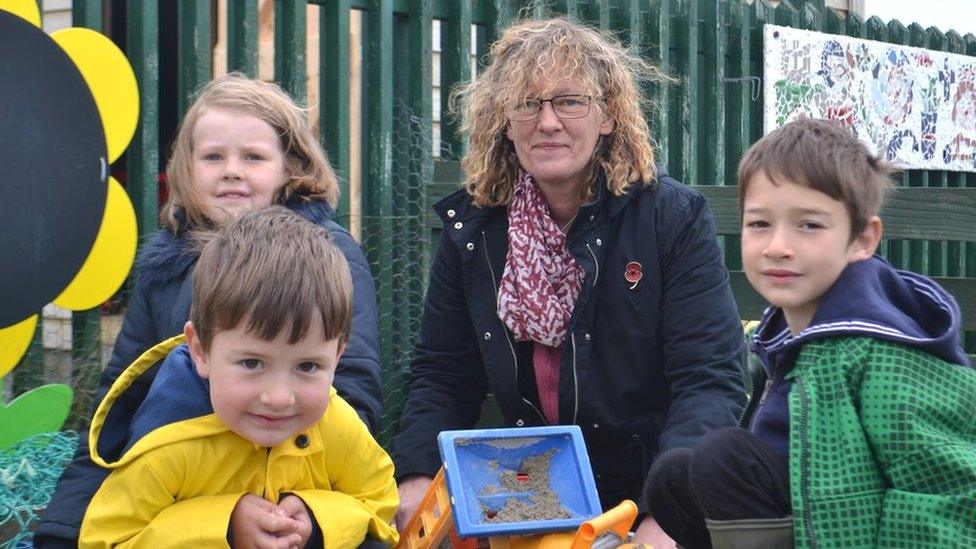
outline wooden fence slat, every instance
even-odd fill
[[[553,5],[553,10],[557,13],[565,15],[569,20],[580,20],[580,15],[579,0],[556,0]]]
[[[642,20],[639,0],[622,0],[620,6],[620,19],[616,25],[619,30],[618,35],[626,45],[630,48],[632,52],[638,52],[643,55],[642,41],[644,37],[644,33],[642,27]]]
[[[775,16],[774,7],[766,0],[756,0],[752,5],[750,16],[752,24],[752,33],[750,59],[752,74],[759,75],[764,75],[764,27],[766,23],[775,24]],[[763,101],[759,101],[751,121],[751,132],[749,145],[759,139],[764,133]]]
[[[824,10],[823,21],[823,31],[828,33],[842,35],[846,35],[846,17],[831,9]]]
[[[407,104],[412,119],[416,121],[417,129],[426,133],[421,139],[420,150],[410,150],[411,160],[417,164],[417,170],[411,170],[410,177],[415,179],[408,184],[411,200],[403,201],[408,209],[407,214],[411,216],[421,216],[426,208],[426,186],[433,178],[433,156],[430,144],[432,123],[432,39],[431,34],[432,20],[429,0],[412,0],[412,12],[409,17],[406,30],[408,42],[406,70]],[[467,36],[470,43],[470,24],[464,29],[458,29],[459,33]],[[460,64],[467,66],[468,57],[464,55]],[[426,265],[422,265],[422,272],[426,272]]]
[[[487,46],[491,44],[499,37],[501,32],[519,15],[519,5],[517,0],[484,0],[488,17],[486,24],[486,33],[485,38]]]
[[[472,11],[469,2],[451,2],[449,10],[450,18],[441,22],[441,45],[440,72],[441,100],[440,109],[442,154],[449,149],[453,158],[460,158],[464,151],[464,140],[460,137],[458,120],[450,114],[450,92],[456,84],[469,82],[472,76],[470,58],[472,50],[471,37]]]
[[[372,272],[377,279],[377,303],[380,311],[393,312],[393,274],[390,260],[393,256],[392,242],[393,226],[393,168],[392,164],[393,110],[393,0],[369,0],[370,11],[363,13],[366,19],[365,46],[364,132],[366,139],[364,145],[365,176],[363,183],[363,243]],[[380,338],[381,364],[393,363],[394,314],[381,314],[379,320],[379,333],[387,336]]]
[[[194,92],[201,86],[210,80],[212,75],[211,22],[211,7],[209,3],[199,2],[179,2],[177,6],[178,16],[178,52],[177,52],[179,72],[177,106],[177,115],[181,120],[191,102]]]
[[[139,91],[140,107],[140,119],[135,133],[126,153],[127,176],[126,189],[135,208],[139,235],[144,236],[156,232],[157,220],[159,148],[158,136],[159,120],[159,12],[156,2],[132,2],[127,5],[126,16],[127,25],[126,52],[134,71]]]
[[[103,21],[102,0],[74,0],[72,4],[72,26],[88,28],[94,30],[102,31]]]
[[[349,107],[351,99],[350,82],[350,56],[351,52],[350,33],[351,5],[349,0],[335,0],[320,7],[320,77],[319,81],[320,113],[319,135],[330,160],[340,179],[340,198],[337,207],[337,219],[348,228],[350,212],[349,181],[351,165],[351,121]]]
[[[865,29],[864,23],[860,17],[855,13],[849,12],[845,22],[845,35],[856,38],[863,38]]]
[[[677,36],[676,49],[677,66],[682,77],[680,87],[680,101],[678,105],[677,121],[679,130],[680,156],[672,159],[670,166],[672,175],[689,185],[699,183],[698,162],[698,124],[700,103],[698,94],[699,78],[699,64],[698,47],[699,43],[698,4],[697,0],[681,0],[677,2],[676,19]]]
[[[808,3],[801,8],[800,15],[800,20],[801,28],[814,31],[822,31],[823,27],[823,21],[824,17],[823,13],[824,9],[822,5],[818,5],[815,3]]]
[[[783,0],[774,8],[775,16],[775,24],[797,28],[800,26],[800,19],[799,12],[789,0]]]
[[[605,30],[610,29],[611,21],[611,17],[610,0],[591,0],[589,6],[591,11],[590,18],[600,29]]]
[[[888,28],[880,18],[876,17],[872,17],[865,23],[865,31],[867,39],[885,42],[889,42]]]
[[[275,49],[275,80],[298,101],[304,103],[307,98],[306,38],[307,32],[306,22],[307,0],[276,0],[275,5],[274,43]]]
[[[762,90],[759,75],[752,72],[750,59],[751,43],[751,9],[743,2],[725,2],[728,27],[727,35],[729,64],[730,70],[726,77],[727,108],[725,109],[726,147],[724,174],[724,185],[733,185],[737,183],[737,169],[739,160],[751,144],[751,122],[759,97],[753,94]],[[741,253],[738,238],[724,238],[725,265],[731,269],[741,269]]]
[[[673,76],[670,58],[671,31],[670,10],[670,0],[650,0],[648,32],[649,36],[648,59],[662,71],[669,76]],[[646,91],[652,99],[654,112],[650,114],[650,133],[656,144],[656,154],[657,164],[668,165],[671,141],[669,132],[672,126],[670,118],[669,97],[674,88],[671,84],[665,83],[648,84]]]
[[[235,71],[240,72],[252,78],[257,76],[258,66],[258,35],[259,23],[258,0],[232,0],[227,3],[227,68],[229,72]]]
[[[729,12],[730,29],[728,35],[730,39],[729,52],[731,71],[726,77],[730,79],[726,86],[728,97],[728,107],[726,111],[727,137],[728,135],[725,175],[727,185],[736,182],[738,161],[751,144],[750,125],[754,104],[753,98],[754,86],[757,91],[759,84],[748,79],[759,76],[752,73],[750,66],[750,42],[751,38],[749,10],[743,2],[725,2]]]
[[[699,122],[701,126],[698,133],[699,161],[702,167],[699,175],[701,184],[728,184],[725,177],[726,129],[725,123],[726,99],[725,72],[727,29],[725,2],[718,0],[707,0],[701,5],[705,31],[703,36],[704,54],[704,72],[705,76],[701,104],[707,117]]]
[[[532,18],[537,19],[544,19],[552,17],[553,13],[552,5],[550,0],[529,0],[529,7],[531,11]]]

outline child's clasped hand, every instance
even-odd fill
[[[304,547],[312,533],[311,519],[303,501],[295,495],[286,495],[278,505],[252,494],[245,494],[237,503],[231,515],[231,530],[235,549],[291,549]]]

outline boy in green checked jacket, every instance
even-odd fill
[[[960,312],[953,298],[929,278],[894,269],[874,254],[883,232],[878,213],[890,182],[889,169],[842,126],[822,120],[799,119],[769,134],[751,148],[739,165],[743,265],[750,282],[770,303],[751,344],[766,369],[740,427],[707,434],[694,449],[677,449],[656,460],[644,491],[653,517],[681,546],[695,547],[976,547],[976,374],[959,345]]]

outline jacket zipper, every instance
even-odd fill
[[[574,389],[574,399],[573,424],[578,424],[579,393],[578,376],[577,366],[576,353],[575,333],[571,332],[572,367],[573,371]],[[595,255],[588,242],[584,243],[593,260],[595,271],[592,287],[595,287],[599,278],[599,264]]]
[[[768,397],[773,381],[772,379],[766,379],[763,388],[763,390],[758,401],[752,411],[752,413],[748,420],[748,425],[743,426],[747,430],[751,430],[752,424]]]
[[[752,380],[750,396],[738,418],[737,424],[740,428],[747,429],[751,421],[752,417],[758,408],[767,387],[769,379],[764,370],[760,370]],[[760,393],[761,386],[765,389]]]
[[[579,401],[578,379],[576,357],[576,352],[575,333],[571,332],[572,359],[574,386],[574,401],[573,424],[577,424],[578,405]]]
[[[598,281],[599,277],[599,264],[595,255],[593,251],[588,242],[586,242],[585,245],[591,256],[593,260],[595,269],[595,274],[593,283],[591,287],[595,287]]]
[[[497,301],[498,289],[498,285],[496,280],[494,274],[487,248],[487,239],[484,231],[482,229],[481,233],[483,244],[483,248],[484,254],[491,278],[495,295]],[[516,353],[508,330],[503,322],[503,330],[505,334],[507,342],[511,352],[515,369],[516,381],[516,387],[518,387],[519,377],[519,366]],[[549,425],[548,421],[538,408],[537,408],[521,394],[521,390],[517,389],[522,400],[532,408],[538,415],[544,424]]]
[[[807,392],[802,380],[798,378],[794,387],[800,399],[801,407],[801,412],[797,420],[800,431],[801,448],[800,463],[800,499],[803,503],[803,528],[810,548],[817,548],[817,542],[814,535],[812,520],[812,512],[809,500],[809,467],[808,424],[809,405]]]
[[[765,402],[768,396],[770,389],[774,380],[768,378],[765,382],[762,394],[758,403],[758,407],[761,407]]]

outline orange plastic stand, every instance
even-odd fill
[[[401,535],[400,540],[396,547],[406,549],[416,549],[439,548],[445,539],[449,538],[451,542],[451,547],[462,549],[477,549],[477,539],[462,540],[455,532],[449,495],[447,489],[443,469],[438,472],[423,499],[420,506],[408,523]]]
[[[620,540],[615,548],[638,547],[626,542],[630,527],[637,516],[637,507],[632,501],[626,500],[616,507],[580,525],[576,532],[562,532],[525,536],[496,536],[488,539],[488,546],[492,549],[589,549],[599,540],[599,547],[607,547],[606,541]],[[450,500],[442,470],[439,470],[417,510],[402,533],[397,549],[438,549],[449,538],[451,547],[457,549],[475,549],[479,547],[478,540],[458,538],[455,530]],[[653,549],[645,544],[646,549]]]

